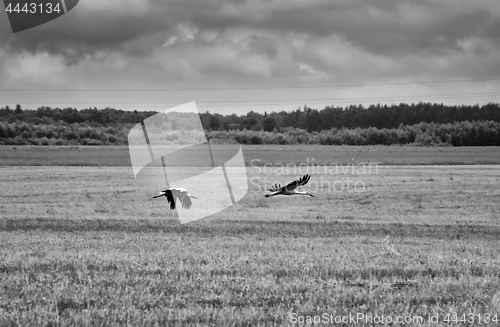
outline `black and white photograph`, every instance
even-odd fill
[[[0,5],[0,326],[186,326],[211,327],[330,326],[500,326],[500,1],[494,0],[5,0]]]

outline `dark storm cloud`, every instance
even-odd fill
[[[476,2],[466,1],[433,1],[387,0],[365,1],[359,0],[287,1],[283,0],[267,1],[209,1],[179,0],[166,2],[158,0],[150,1],[116,1],[102,2],[87,0],[66,16],[72,20],[62,18],[33,30],[22,33],[10,34],[5,33],[0,36],[1,47],[16,51],[47,51],[53,54],[59,53],[69,57],[85,56],[99,50],[120,50],[125,43],[129,45],[124,49],[134,55],[147,55],[160,42],[174,33],[176,24],[186,21],[202,30],[227,31],[233,28],[245,28],[264,31],[281,36],[289,32],[305,34],[311,38],[338,35],[348,42],[368,52],[390,56],[396,56],[415,53],[442,53],[449,50],[460,50],[457,45],[460,40],[472,37],[485,38],[498,47],[500,42],[500,20],[497,2],[487,1]],[[276,53],[271,40],[255,39],[248,48],[271,57]],[[134,47],[129,43],[142,39],[140,46]]]
[[[37,65],[51,64],[72,65],[73,70],[91,82],[95,76],[123,80],[122,75],[139,80],[195,83],[204,79],[226,81],[230,84],[261,82],[278,83],[291,82],[342,82],[398,79],[413,76],[423,79],[437,74],[454,78],[465,76],[492,76],[498,72],[500,48],[500,2],[496,0],[471,1],[465,0],[240,0],[229,1],[208,0],[84,0],[67,15],[34,29],[19,33],[0,33],[0,54],[5,53],[3,67],[24,67],[24,80],[34,79]],[[70,73],[61,67],[61,81],[70,78]],[[14,68],[3,68],[15,79]]]
[[[55,55],[63,55],[69,62],[94,54],[98,51],[115,50],[129,50],[132,55],[140,55],[151,50],[150,45],[140,48],[127,46],[129,42],[136,41],[146,38],[152,39],[156,38],[155,42],[159,44],[172,29],[171,21],[165,19],[165,8],[151,5],[144,6],[141,11],[130,9],[113,10],[113,6],[106,7],[81,4],[77,9],[62,17],[47,24],[42,25],[34,29],[15,34],[7,33],[0,34],[0,48],[13,52],[26,51],[31,53],[46,52]]]
[[[253,53],[257,54],[261,54],[265,55],[271,59],[275,57],[277,52],[277,47],[275,43],[271,38],[267,37],[262,37],[252,36],[250,41],[248,45],[249,50]]]
[[[312,37],[321,37],[335,34],[343,37],[353,44],[373,53],[388,55],[401,55],[417,52],[441,52],[447,49],[456,49],[457,41],[473,36],[490,39],[497,44],[500,34],[498,8],[498,4],[491,2],[474,3],[468,4],[463,1],[448,2],[426,1],[359,1],[328,1],[280,2],[274,1],[248,2],[222,10],[223,6],[208,6],[202,11],[195,8],[189,11],[191,20],[203,28],[226,29],[233,27],[246,27],[277,32],[289,32],[304,33]],[[492,13],[486,4],[490,4],[496,9]]]

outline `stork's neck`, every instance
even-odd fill
[[[295,191],[295,194],[300,195],[309,195],[307,191]]]

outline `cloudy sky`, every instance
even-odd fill
[[[43,105],[55,107],[138,109],[159,111],[187,102],[196,101],[200,111],[243,114],[249,111],[270,111],[293,110],[306,104],[313,108],[323,108],[327,105],[344,106],[351,104],[434,102],[449,104],[481,104],[500,101],[500,0],[226,0],[81,0],[75,8],[60,18],[26,31],[12,33],[6,13],[0,12],[0,106],[21,104],[23,108],[35,108]]]

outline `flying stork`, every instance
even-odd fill
[[[296,180],[287,184],[287,185],[283,187],[279,184],[275,184],[269,191],[273,193],[269,194],[266,194],[265,197],[269,197],[277,195],[308,195],[314,197],[316,197],[315,196],[307,191],[297,191],[296,188],[303,185],[307,184],[311,176],[311,175],[307,174],[300,178]]]
[[[162,191],[157,195],[152,198],[156,198],[164,196],[165,196],[170,204],[170,209],[175,209],[176,205],[176,199],[178,199],[182,204],[182,208],[186,209],[190,209],[192,205],[191,198],[197,199],[199,199],[194,196],[189,194],[186,189],[182,188],[170,188],[163,191]]]

